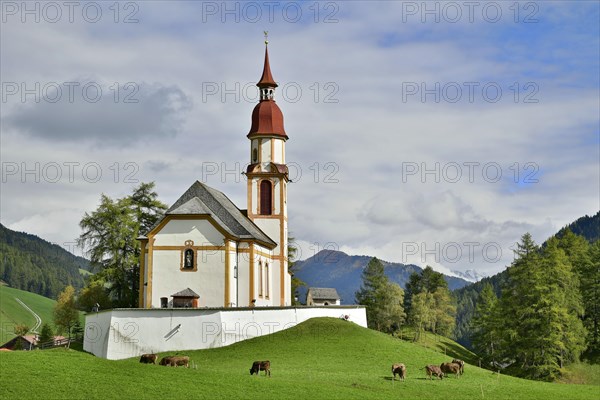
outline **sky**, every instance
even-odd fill
[[[474,270],[487,276],[499,272],[512,262],[514,245],[526,231],[540,244],[564,225],[600,210],[600,54],[599,1],[516,1],[393,1],[223,2],[219,1],[39,2],[0,2],[1,162],[0,222],[11,229],[35,234],[80,255],[82,250],[75,247],[81,216],[97,207],[102,193],[114,199],[128,195],[140,182],[155,182],[159,198],[170,206],[196,179],[224,192],[240,209],[246,208],[245,166],[250,160],[248,133],[264,56],[264,31],[268,31],[270,66],[279,85],[274,97],[284,114],[291,183],[288,190],[289,229],[299,246],[302,260],[325,248],[350,254],[376,256],[386,261],[430,265],[442,272]]]

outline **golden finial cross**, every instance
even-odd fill
[[[264,31],[265,43],[266,44],[268,44],[268,31]]]

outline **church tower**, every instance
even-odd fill
[[[268,50],[268,41],[265,39],[265,52],[263,73],[257,85],[259,89],[259,102],[253,110],[251,127],[247,136],[250,141],[250,163],[246,172],[247,179],[248,217],[278,245],[273,250],[272,264],[273,268],[268,269],[273,286],[273,302],[282,306],[291,305],[291,287],[290,276],[288,272],[288,261],[287,198],[288,170],[285,159],[285,144],[288,138],[284,128],[283,114],[274,99],[275,90],[278,86],[273,77],[270,68]]]

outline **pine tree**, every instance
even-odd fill
[[[51,326],[47,323],[42,324],[42,329],[40,334],[38,344],[42,345],[51,341],[53,341],[54,337],[54,333]]]
[[[389,330],[391,326],[401,324],[404,318],[404,311],[402,306],[403,298],[403,293],[402,289],[391,284],[384,272],[384,265],[376,258],[372,258],[363,271],[362,276],[362,285],[360,290],[355,293],[355,297],[358,304],[364,305],[366,308],[368,327],[381,331]]]
[[[558,245],[558,241],[555,237],[548,241],[541,253],[529,234],[525,234],[516,251],[517,258],[508,271],[509,278],[503,290],[499,305],[502,317],[497,326],[501,328],[500,350],[505,360],[514,360],[526,376],[536,379],[553,379],[557,377],[560,368],[566,363],[577,360],[583,348],[584,329],[577,315],[582,311],[577,282],[567,255]]]
[[[496,357],[499,341],[499,334],[497,310],[498,299],[493,290],[493,288],[489,283],[485,283],[478,298],[475,313],[471,323],[473,345],[476,353],[480,355],[484,361],[485,365],[495,364],[497,360]]]
[[[513,360],[523,369],[531,363],[533,349],[536,345],[536,338],[533,334],[540,331],[540,321],[537,315],[536,305],[541,297],[541,271],[539,267],[539,249],[528,232],[522,238],[515,251],[515,259],[507,271],[508,278],[503,287],[499,305],[502,317],[500,344],[498,348],[501,359],[508,360]]]
[[[433,270],[432,266],[426,266],[426,268],[422,270],[420,274],[415,272],[410,275],[409,280],[406,285],[404,301],[404,307],[406,312],[409,313],[410,311],[412,300],[412,296],[425,291],[432,293],[436,291],[440,287],[448,288],[447,283],[444,278],[443,274],[440,273]]]
[[[580,285],[583,303],[585,305],[585,309],[583,321],[588,331],[588,353],[592,358],[600,356],[600,241],[597,241],[588,248],[588,262],[580,269]]]

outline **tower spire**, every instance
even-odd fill
[[[265,55],[263,71],[260,81],[257,84],[258,87],[262,89],[265,88],[270,88],[274,89],[278,86],[273,77],[271,72],[270,67],[268,52],[268,31],[264,31],[265,37]]]

